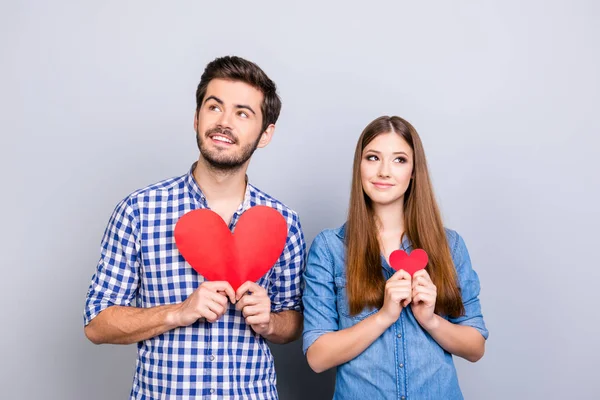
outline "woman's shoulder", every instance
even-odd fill
[[[458,243],[459,239],[461,237],[457,231],[447,227],[444,227],[445,232],[447,241],[450,248],[451,252]]]
[[[345,223],[343,225],[337,228],[332,228],[324,229],[318,233],[313,242],[313,245],[332,245],[336,246],[344,242],[345,232]]]
[[[466,246],[464,240],[460,234],[455,230],[445,227],[445,231],[448,244],[452,258],[455,264],[461,261],[461,260],[464,255],[463,253],[466,251]]]
[[[340,227],[332,229],[325,229],[318,233],[312,242],[309,253],[309,257],[324,257],[334,264],[342,263],[345,253],[345,239],[344,241],[345,224]]]

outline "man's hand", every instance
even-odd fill
[[[235,305],[235,292],[229,283],[224,281],[206,281],[201,284],[185,301],[181,303],[175,316],[177,326],[189,326],[199,319],[203,318],[212,323],[216,321],[224,314],[227,309],[228,298]]]
[[[272,334],[271,302],[267,292],[263,287],[253,282],[247,281],[237,290],[236,297],[237,302],[236,309],[242,312],[247,324],[258,334],[265,336]]]

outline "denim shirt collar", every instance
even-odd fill
[[[412,245],[410,241],[407,236],[408,235],[403,235],[402,240],[400,247],[401,250],[407,251],[412,250]],[[343,241],[344,241],[345,237],[346,223],[345,223],[340,227],[338,228],[334,231],[337,236]]]

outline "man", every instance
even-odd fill
[[[297,339],[301,332],[301,277],[304,266],[305,243],[297,213],[248,183],[246,173],[252,155],[256,149],[267,146],[273,135],[281,107],[274,82],[255,64],[238,57],[222,57],[208,64],[201,78],[196,94],[197,107],[193,118],[200,155],[187,174],[160,182],[133,193],[118,204],[108,224],[102,243],[101,256],[87,295],[84,318],[86,335],[93,343],[138,344],[137,364],[130,399],[180,399],[197,398],[240,399],[277,399],[276,377],[272,355],[265,339],[275,343],[286,343]],[[247,281],[235,292],[229,283],[222,281],[207,281],[187,264],[176,248],[173,232],[179,218],[193,209],[209,208],[219,214],[232,231],[243,212],[256,205],[266,205],[278,210],[288,222],[288,236],[283,253],[270,271],[256,283]]]

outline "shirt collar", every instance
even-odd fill
[[[405,251],[409,250],[412,246],[412,245],[410,241],[407,236],[408,235],[403,235],[402,242],[400,248],[401,249]],[[343,242],[345,239],[346,223],[345,222],[342,226],[335,230],[335,233]]]
[[[191,166],[185,178],[185,181],[188,188],[192,197],[197,203],[201,204],[205,208],[209,208],[205,196],[197,182],[194,176],[194,172],[197,164],[195,161]],[[251,207],[251,201],[252,195],[251,191],[254,190],[253,186],[248,183],[248,177],[246,174],[245,178],[246,186],[245,191],[244,198],[238,209],[235,213],[241,214],[241,212],[245,211]]]

